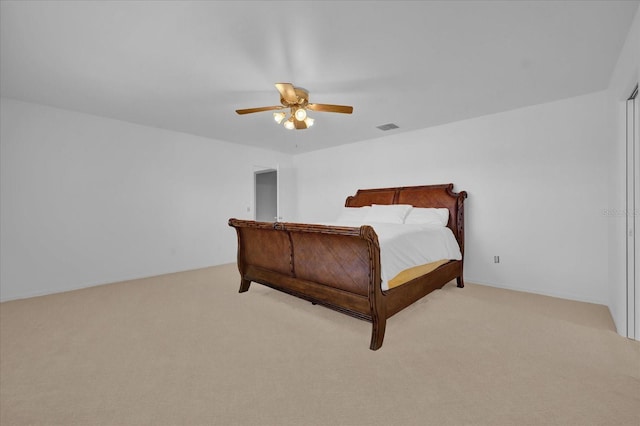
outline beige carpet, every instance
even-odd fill
[[[461,290],[451,283],[388,320],[384,346],[377,352],[369,351],[370,324],[272,290],[254,283],[248,293],[237,294],[239,279],[235,264],[102,286],[55,295],[2,303],[0,307],[0,420],[2,425],[453,425],[640,425],[640,344],[617,336],[606,307],[469,284]]]

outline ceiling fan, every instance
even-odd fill
[[[258,112],[274,110],[290,110],[290,115],[287,120],[287,112],[281,111],[273,113],[275,121],[279,124],[283,123],[284,127],[288,129],[306,129],[313,125],[314,120],[307,115],[307,110],[322,112],[329,112],[351,114],[353,110],[352,106],[309,103],[309,92],[305,89],[293,86],[291,83],[276,83],[275,85],[280,94],[280,99],[281,105],[253,108],[236,110],[236,113],[241,115]]]

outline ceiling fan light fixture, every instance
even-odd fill
[[[299,121],[303,121],[307,118],[307,114],[305,109],[303,108],[298,108],[297,110],[296,108],[294,115],[295,115],[295,119]]]
[[[314,122],[314,119],[310,117],[307,116],[304,120],[304,121],[308,128],[309,127],[313,126]]]
[[[284,127],[290,130],[293,130],[295,127],[294,121],[292,116],[291,118],[284,122]]]
[[[285,119],[286,115],[284,112],[276,112],[274,113],[273,114],[274,119],[279,125]]]

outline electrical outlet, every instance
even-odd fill
[[[494,263],[500,263],[500,257],[498,256],[494,256]]]

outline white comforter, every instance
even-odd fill
[[[453,233],[449,228],[435,225],[376,223],[369,223],[377,233],[380,246],[382,290],[388,290],[388,281],[405,269],[445,259],[458,260],[462,258],[459,246]],[[331,223],[321,223],[324,225],[358,227],[364,224],[353,222],[335,222]]]

